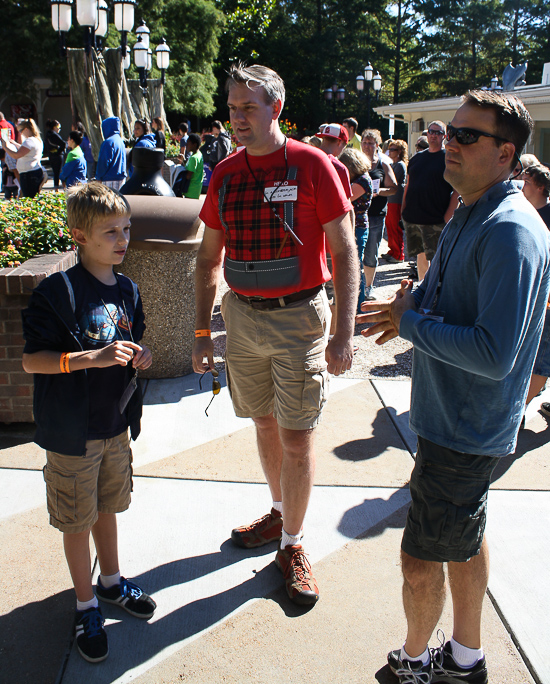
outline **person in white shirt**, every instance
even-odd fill
[[[12,140],[7,141],[2,138],[2,147],[9,156],[17,160],[17,168],[21,190],[21,197],[34,197],[40,190],[44,172],[41,166],[41,160],[43,152],[43,144],[39,130],[34,120],[30,118],[18,121],[17,128],[21,135],[23,142],[20,144]]]

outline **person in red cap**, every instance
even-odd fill
[[[351,198],[351,189],[348,169],[337,159],[348,144],[348,134],[346,129],[340,124],[333,123],[331,124],[325,124],[321,126],[319,131],[316,135],[321,139],[321,145],[320,149],[328,155],[339,176],[347,198]]]

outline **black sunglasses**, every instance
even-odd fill
[[[470,128],[456,128],[451,125],[447,125],[446,140],[449,141],[456,137],[456,141],[461,145],[468,145],[477,143],[480,137],[487,137],[496,139],[505,142],[509,142],[509,141],[499,136],[485,132]]]
[[[430,129],[426,132],[428,132],[428,134],[437,135],[445,135],[445,132],[438,129]]]
[[[219,373],[216,369],[211,369],[212,377],[212,389],[213,395],[208,405],[205,410],[206,417],[209,417],[207,412],[215,397],[215,396],[219,394],[221,390],[221,385],[218,379]],[[199,376],[199,387],[202,392],[202,379],[204,375]]]

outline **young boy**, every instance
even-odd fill
[[[115,274],[112,267],[122,263],[129,243],[130,207],[123,196],[97,181],[70,189],[67,198],[67,223],[80,252],[80,262],[65,273],[57,273],[44,280],[34,291],[23,315],[23,326],[26,343],[23,356],[23,369],[34,376],[35,441],[46,450],[47,463],[44,469],[50,524],[62,531],[65,555],[76,592],[76,641],[79,652],[88,662],[100,662],[108,656],[108,644],[98,600],[118,604],[133,616],[146,619],[152,617],[156,603],[137,586],[119,575],[116,514],[129,508],[132,485],[132,456],[129,442],[128,427],[134,440],[139,435],[142,403],[137,371],[151,366],[151,351],[138,344],[145,329],[142,305],[137,286],[125,276]],[[90,530],[93,536],[101,573],[93,594],[89,540]]]
[[[185,168],[186,177],[189,179],[189,186],[184,195],[187,198],[199,199],[202,190],[203,180],[203,171],[204,163],[202,153],[200,152],[201,140],[199,135],[195,133],[191,133],[188,137],[186,147],[187,151],[190,155]]]
[[[78,184],[87,183],[87,165],[84,157],[84,153],[81,147],[83,136],[81,132],[77,131],[70,131],[67,142],[69,150],[67,157],[60,173],[60,179],[63,183],[64,187],[68,188]]]

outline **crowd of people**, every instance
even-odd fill
[[[254,421],[260,461],[269,487],[268,512],[251,523],[233,527],[229,538],[243,550],[277,543],[274,561],[281,572],[289,599],[300,606],[313,606],[321,594],[304,547],[304,522],[315,475],[314,434],[328,396],[329,375],[339,375],[352,368],[354,325],[369,324],[361,333],[383,344],[400,335],[414,346],[410,423],[419,440],[410,486],[411,501],[401,545],[406,641],[387,655],[388,665],[402,684],[459,681],[487,684],[488,674],[481,634],[481,612],[488,579],[488,549],[484,534],[490,477],[500,458],[514,452],[526,402],[550,373],[550,326],[545,320],[550,287],[548,232],[550,170],[536,160],[520,156],[534,126],[520,99],[497,91],[469,91],[449,124],[434,120],[410,161],[406,142],[390,138],[384,145],[379,131],[367,128],[359,137],[356,120],[324,124],[310,141],[287,139],[278,126],[286,95],[283,80],[268,67],[235,64],[229,69],[226,89],[231,125],[241,150],[234,154],[221,122],[214,122],[210,138],[202,139],[182,123],[177,132],[186,186],[196,192],[195,172],[208,165],[212,172],[200,217],[206,226],[196,262],[196,321],[192,359],[195,372],[217,375],[210,324],[222,271],[229,287],[220,304],[226,328],[226,372],[235,414]],[[24,313],[24,370],[35,375],[36,441],[48,451],[45,475],[51,524],[63,532],[65,553],[76,591],[76,644],[84,659],[97,663],[108,657],[108,639],[98,601],[114,603],[138,618],[151,618],[157,603],[140,588],[120,575],[116,539],[116,513],[129,508],[131,485],[130,436],[138,437],[142,403],[136,371],[152,364],[151,352],[140,343],[145,325],[138,287],[112,270],[123,261],[129,240],[130,205],[117,191],[123,150],[116,117],[103,121],[105,138],[95,174],[102,182],[75,185],[68,193],[68,224],[82,257],[76,267],[42,281]],[[384,225],[388,235],[387,262],[400,264],[408,255],[417,257],[419,285],[406,278],[390,300],[376,300],[373,287]],[[448,575],[454,618],[451,639],[434,649],[427,646],[443,610]],[[150,133],[145,121],[137,121],[136,144],[153,145],[162,122]],[[101,572],[95,590],[92,584],[89,534],[94,537]],[[65,474],[76,481],[74,500],[59,496]],[[15,148],[16,159],[34,154],[35,143]],[[325,286],[332,278],[335,306],[331,309]],[[362,276],[364,300],[356,313]],[[23,127],[26,142],[37,134]]]
[[[120,119],[114,116],[105,118],[101,124],[103,140],[96,160],[93,155],[89,138],[81,122],[77,122],[66,138],[61,135],[61,123],[56,120],[47,120],[44,137],[33,119],[20,119],[12,125],[0,111],[0,128],[5,130],[0,151],[4,197],[8,200],[20,197],[36,197],[49,178],[46,164],[50,168],[54,192],[96,179],[118,191],[133,172],[133,149],[143,147],[162,150],[166,154],[166,126],[162,118],[156,117],[149,123],[145,118],[134,121],[133,136],[128,148],[123,137]],[[232,151],[232,140],[220,121],[215,120],[210,129],[203,131],[202,136],[189,132],[189,124],[181,123],[173,139],[180,145],[180,154],[175,156],[176,170],[173,183],[176,196],[198,199],[207,189],[209,179],[214,167]]]

